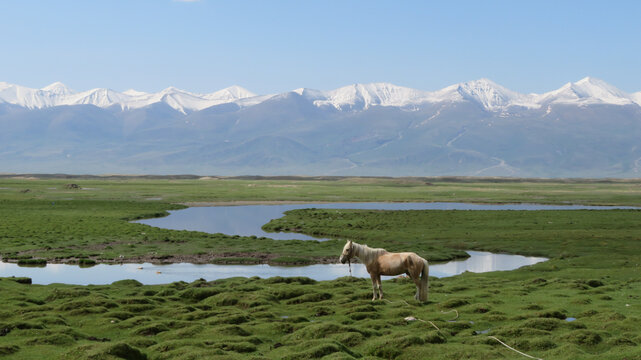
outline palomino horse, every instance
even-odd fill
[[[404,273],[411,277],[415,284],[417,289],[415,299],[422,301],[427,301],[429,288],[428,277],[429,272],[427,260],[424,259],[412,252],[391,253],[381,248],[370,248],[366,245],[361,245],[350,240],[345,245],[339,259],[342,264],[349,262],[352,257],[356,257],[365,265],[367,270],[371,277],[373,289],[373,296],[372,300],[376,300],[378,289],[378,298],[382,300],[383,296],[381,285],[381,275],[396,276]]]

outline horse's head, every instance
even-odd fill
[[[345,245],[341,254],[339,261],[344,264],[345,263],[352,258],[354,254],[354,250],[353,243],[350,239]]]

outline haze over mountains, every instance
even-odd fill
[[[542,94],[521,94],[484,79],[457,84],[432,92],[401,87],[386,83],[356,84],[329,91],[322,91],[302,88],[280,94],[258,95],[237,86],[206,94],[197,94],[171,87],[156,93],[102,89],[75,92],[58,82],[38,90],[0,82],[0,172],[177,174],[188,173],[207,175],[377,175],[410,176],[451,175],[562,177],[639,177],[641,169],[641,92],[628,94],[600,80],[588,77]]]

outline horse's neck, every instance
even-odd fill
[[[374,249],[370,248],[366,245],[362,245],[355,243],[353,244],[355,251],[354,256],[358,258],[363,264],[368,265],[382,254],[388,252],[383,249]]]

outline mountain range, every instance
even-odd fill
[[[588,77],[543,94],[521,94],[485,79],[456,84],[436,91],[423,91],[385,83],[355,84],[328,91],[302,88],[279,94],[257,95],[239,86],[234,86],[208,94],[198,94],[170,87],[155,93],[102,89],[74,92],[60,82],[38,89],[0,82],[0,172],[101,174],[106,173],[166,174],[189,173],[208,175],[361,175],[406,176],[455,175],[545,177],[638,177],[641,170],[641,92],[626,93],[598,79]]]

